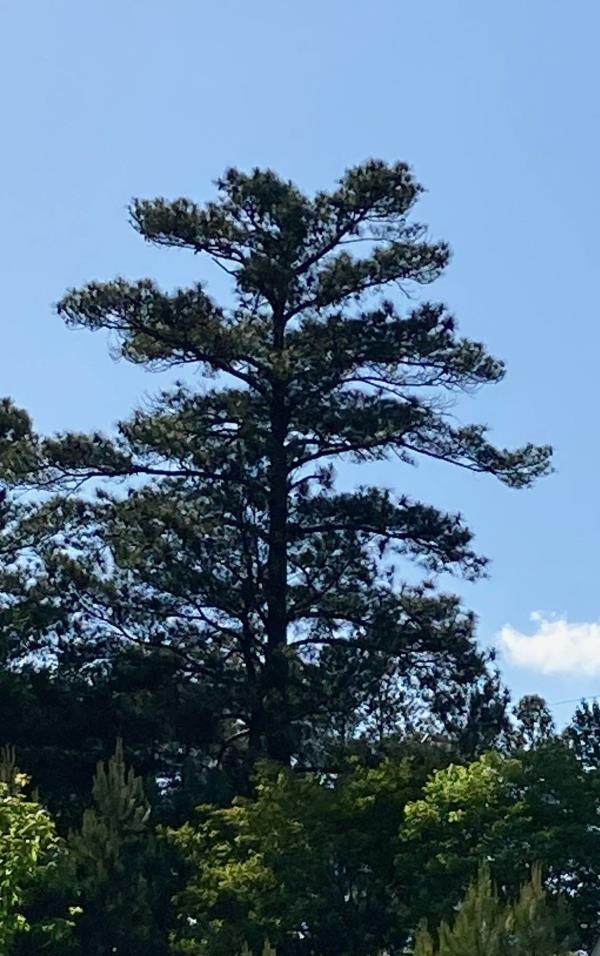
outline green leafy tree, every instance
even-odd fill
[[[18,772],[11,753],[5,752],[2,762],[2,771],[0,783],[0,952],[4,953],[49,951],[51,944],[60,944],[63,952],[67,952],[76,910],[65,907],[60,914],[48,912],[47,907],[39,904],[39,898],[53,893],[58,884],[64,883],[66,871],[66,850],[63,841],[58,837],[54,823],[43,807],[35,800],[27,796],[24,789],[28,782],[26,776]]]
[[[384,295],[389,288],[409,293],[436,280],[449,260],[447,244],[430,240],[424,226],[410,219],[421,189],[406,164],[370,161],[346,171],[335,190],[308,197],[270,171],[228,172],[218,181],[219,198],[201,207],[188,199],[133,201],[130,221],[147,242],[206,255],[231,278],[232,296],[221,306],[198,283],[166,293],[153,280],[94,282],[65,296],[57,308],[70,327],[111,332],[119,355],[148,369],[199,370],[205,378],[199,388],[192,376],[119,424],[116,436],[69,434],[43,439],[34,434],[26,415],[5,402],[0,419],[0,469],[7,482],[38,488],[80,488],[87,480],[101,485],[98,501],[58,497],[22,519],[35,540],[36,587],[27,568],[7,628],[22,651],[26,614],[32,611],[31,640],[50,634],[52,652],[79,658],[81,667],[108,660],[122,643],[173,654],[183,681],[200,683],[220,723],[211,755],[220,760],[227,750],[289,763],[317,735],[332,734],[342,718],[330,712],[331,691],[341,687],[360,728],[388,726],[395,713],[397,730],[431,705],[443,724],[445,709],[434,701],[485,677],[487,662],[474,643],[472,616],[462,611],[456,598],[404,583],[403,563],[414,559],[425,573],[458,572],[476,579],[485,566],[461,517],[377,487],[336,490],[334,466],[342,462],[412,461],[424,458],[495,476],[511,487],[523,488],[548,471],[549,449],[530,445],[514,451],[494,447],[482,426],[458,424],[449,409],[452,397],[501,380],[505,369],[479,343],[460,338],[446,306],[426,301],[403,310]],[[401,707],[380,702],[383,682]]]
[[[561,939],[561,920],[551,908],[544,890],[539,869],[534,869],[531,880],[522,887],[519,897],[515,902],[506,902],[501,899],[494,887],[487,867],[483,867],[469,888],[452,924],[442,923],[438,932],[437,943],[425,928],[419,932],[413,956],[558,956],[567,954]]]
[[[85,956],[102,956],[109,953],[131,954],[135,956],[157,956],[166,952],[165,940],[156,919],[155,894],[169,890],[160,886],[161,870],[150,823],[150,807],[144,792],[142,782],[125,763],[122,741],[118,741],[115,754],[107,763],[98,763],[92,791],[94,806],[84,812],[81,829],[71,834],[69,842],[73,863],[75,884],[78,889],[83,913],[78,925],[78,937]]]
[[[368,956],[384,950],[399,951],[411,932],[409,907],[396,891],[395,856],[398,850],[398,835],[406,805],[419,791],[420,776],[413,762],[384,762],[370,769],[356,763],[335,780],[283,770],[276,765],[262,766],[256,781],[256,798],[236,800],[229,809],[202,808],[198,819],[171,833],[171,838],[189,867],[188,886],[176,899],[178,918],[174,941],[176,952],[225,956],[248,946],[256,953],[268,939],[280,954],[339,954]]]
[[[453,765],[435,772],[426,784],[421,798],[407,806],[397,858],[397,884],[410,890],[415,924],[425,917],[436,922],[449,917],[462,891],[476,872],[480,859],[488,862],[495,880],[506,892],[515,894],[534,863],[540,863],[550,888],[570,900],[574,918],[579,928],[581,944],[589,943],[597,925],[598,900],[600,891],[600,836],[597,826],[600,780],[597,774],[586,772],[573,753],[563,743],[557,741],[511,756],[489,754],[466,766]]]

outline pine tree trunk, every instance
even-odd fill
[[[280,381],[274,380],[270,413],[271,425],[271,444],[269,474],[269,523],[267,591],[267,635],[265,664],[263,678],[263,701],[265,708],[265,747],[268,758],[289,765],[291,758],[291,746],[288,684],[289,680],[289,669],[286,651],[287,637],[287,575],[288,473],[286,443],[288,423],[285,396],[285,385]],[[281,352],[284,346],[284,323],[274,315],[274,345],[276,351]]]

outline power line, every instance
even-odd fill
[[[600,695],[595,695],[593,696],[586,696],[575,698],[554,702],[549,703],[549,706],[553,707],[558,706],[575,703],[580,703],[590,701],[597,701]]]

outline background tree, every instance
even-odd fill
[[[256,798],[236,800],[230,808],[202,807],[198,816],[170,835],[189,868],[187,887],[177,898],[176,952],[221,956],[240,951],[245,944],[258,953],[267,938],[281,954],[339,954],[368,956],[383,951],[400,952],[411,931],[409,898],[399,894],[394,861],[399,846],[398,839],[406,804],[419,793],[424,774],[413,761],[387,762],[369,769],[355,762],[335,780],[280,769],[277,765],[262,766],[255,781]]]
[[[489,663],[493,666],[478,679],[457,689],[450,697],[442,690],[436,694],[432,707],[433,715],[436,719],[432,736],[444,744],[448,752],[459,761],[470,760],[493,749],[504,750],[509,746],[513,736],[509,707],[511,698],[508,689],[503,685],[499,672],[493,665],[495,655],[491,654]],[[439,730],[440,724],[443,729],[441,735]]]
[[[157,779],[179,781],[179,787],[161,789],[160,808],[173,823],[201,800],[212,799],[229,790],[222,772],[218,780],[208,745],[222,746],[218,735],[219,715],[213,708],[214,690],[183,673],[174,652],[126,641],[116,644],[94,642],[81,627],[72,583],[71,594],[62,594],[59,582],[69,571],[61,566],[65,546],[73,555],[78,516],[85,514],[85,503],[55,498],[42,505],[5,496],[0,500],[0,745],[16,745],[21,763],[32,777],[63,834],[78,824],[83,810],[90,802],[90,784],[98,761],[110,759],[117,736],[127,740],[128,758],[148,783]],[[8,403],[0,404],[0,423],[14,438],[19,432],[18,422],[9,425]],[[9,468],[10,456],[5,446],[3,463]]]
[[[514,732],[514,742],[517,747],[528,748],[536,747],[552,738],[555,734],[555,723],[550,710],[544,699],[538,695],[527,695],[520,699],[514,710],[516,725]]]
[[[565,737],[571,747],[585,767],[596,770],[600,769],[600,705],[596,699],[592,701],[582,701],[576,709],[574,714],[565,731]]]
[[[600,890],[599,837],[596,824],[599,795],[599,775],[585,770],[571,751],[560,741],[554,741],[511,757],[491,753],[466,766],[453,765],[435,772],[426,784],[421,798],[407,806],[397,859],[397,882],[404,881],[411,891],[415,923],[425,916],[436,922],[449,917],[464,887],[475,876],[480,860],[488,861],[492,875],[502,891],[515,894],[536,862],[540,864],[549,888],[569,899],[578,929],[580,946],[594,941],[598,933],[597,899]]]
[[[49,635],[52,654],[91,675],[129,644],[154,657],[160,649],[175,661],[180,685],[195,685],[218,720],[208,751],[211,761],[250,764],[263,755],[285,763],[301,754],[330,717],[331,688],[348,688],[346,720],[335,717],[336,727],[402,725],[424,709],[446,718],[439,701],[485,677],[488,661],[475,645],[472,619],[452,596],[437,594],[426,581],[414,587],[404,583],[404,561],[414,559],[426,575],[449,570],[476,579],[485,566],[461,517],[382,489],[335,490],[336,462],[412,461],[420,456],[495,476],[512,487],[524,487],[548,470],[548,448],[497,449],[479,425],[458,425],[448,409],[453,396],[502,379],[504,369],[479,343],[459,338],[445,305],[410,302],[407,311],[382,296],[387,288],[407,293],[436,279],[449,261],[448,246],[429,239],[425,228],[409,218],[421,190],[407,165],[371,161],[347,171],[334,191],[309,198],[270,171],[229,172],[218,182],[219,198],[201,207],[186,199],[132,202],[131,223],[148,242],[205,254],[230,275],[233,295],[226,305],[217,304],[200,284],[166,294],[151,280],[94,283],[66,295],[57,309],[71,327],[110,331],[118,354],[146,368],[203,372],[202,386],[191,376],[121,423],[115,436],[64,434],[46,440],[35,435],[26,415],[5,402],[0,421],[0,463],[7,483],[37,489],[79,489],[85,481],[102,483],[98,498],[58,497],[24,515],[16,540],[36,539],[27,574],[12,570],[4,589],[12,595],[4,629],[16,654],[40,649],[40,633]],[[395,707],[381,707],[382,684],[388,685]]]

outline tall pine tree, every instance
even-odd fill
[[[111,332],[118,355],[148,369],[180,369],[194,373],[119,424],[116,435],[66,433],[49,439],[36,436],[25,415],[6,403],[0,422],[2,474],[15,485],[57,490],[58,495],[25,519],[39,528],[34,558],[38,583],[23,582],[16,636],[23,631],[26,602],[64,616],[45,627],[53,654],[77,668],[108,661],[124,643],[177,661],[182,682],[201,687],[205,712],[219,718],[217,760],[238,748],[286,763],[344,722],[359,730],[394,715],[411,724],[437,700],[450,701],[455,690],[486,681],[487,662],[475,645],[472,619],[452,596],[438,594],[429,584],[407,585],[402,561],[413,558],[427,575],[450,571],[477,578],[485,566],[461,517],[378,487],[337,490],[335,466],[391,460],[398,465],[423,457],[496,477],[509,486],[523,488],[548,471],[549,449],[531,445],[512,451],[493,446],[481,425],[459,425],[449,409],[454,396],[501,380],[505,369],[479,343],[457,337],[453,318],[443,304],[413,301],[413,291],[434,281],[448,264],[449,250],[409,217],[421,191],[407,165],[370,161],[347,171],[334,190],[309,197],[271,171],[227,172],[218,183],[218,199],[203,206],[186,199],[132,202],[133,227],[150,243],[206,255],[231,279],[232,297],[225,305],[215,302],[200,283],[164,293],[153,280],[97,282],[67,293],[57,309],[70,327]],[[98,497],[72,497],[87,482],[102,486]],[[381,708],[382,686],[391,693]]]

